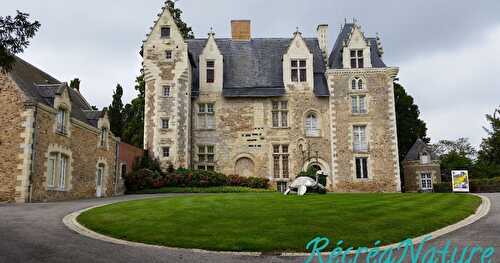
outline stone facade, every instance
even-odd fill
[[[109,131],[109,123],[106,112],[93,111],[77,90],[71,90],[65,83],[61,83],[18,57],[11,73],[0,75],[0,102],[3,106],[0,111],[0,122],[2,129],[0,133],[0,142],[2,146],[0,168],[0,201],[21,202],[40,202],[111,196],[115,194],[123,182],[117,180],[117,146],[119,139],[114,137]]]
[[[398,72],[397,68],[386,67],[380,59],[382,51],[378,40],[365,38],[358,25],[352,24],[343,29],[330,58],[337,56],[342,66],[337,66],[327,57],[328,25],[319,25],[317,39],[304,38],[300,32],[296,32],[289,39],[251,39],[250,20],[232,21],[233,39],[217,39],[212,31],[206,39],[184,40],[168,11],[164,9],[144,42],[143,53],[146,78],[145,148],[167,168],[168,166],[215,170],[225,173],[269,178],[276,184],[287,183],[311,166],[316,166],[327,174],[327,188],[339,192],[401,192],[394,104],[393,81]],[[367,149],[360,151],[354,148],[354,126],[363,126]],[[350,50],[362,50],[365,66],[352,69],[349,54]],[[367,110],[360,113],[353,113],[352,96],[363,96]],[[266,61],[266,52],[258,49],[271,49],[280,55],[272,61]],[[354,78],[363,80],[363,89],[353,90],[351,84]],[[274,71],[273,76],[261,72],[262,79],[254,79],[255,71]],[[365,158],[363,165],[355,158]],[[364,164],[368,168],[361,172]],[[247,71],[247,76],[240,71]]]

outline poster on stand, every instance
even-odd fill
[[[452,180],[453,192],[468,192],[470,191],[469,186],[469,182],[468,171],[464,170],[459,170],[461,171],[453,171],[451,172],[452,176]]]

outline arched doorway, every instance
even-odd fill
[[[235,174],[239,175],[243,177],[249,177],[256,176],[255,173],[255,167],[254,163],[250,158],[246,157],[242,157],[237,160],[235,166]]]

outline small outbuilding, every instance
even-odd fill
[[[418,139],[408,152],[403,162],[404,184],[406,192],[433,192],[433,185],[441,182],[441,174],[440,163],[430,147],[421,139]]]

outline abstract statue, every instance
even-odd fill
[[[299,196],[303,196],[309,190],[325,190],[325,186],[324,186],[318,182],[319,175],[322,175],[323,173],[322,171],[318,171],[316,176],[316,180],[313,179],[309,177],[299,177],[294,180],[287,189],[284,194],[284,195],[288,195],[291,191],[296,191]]]

